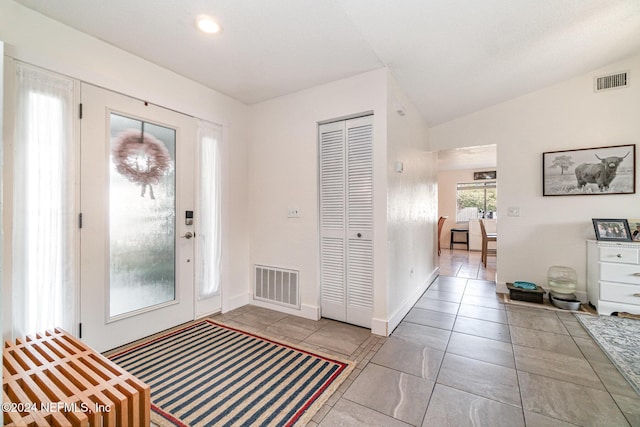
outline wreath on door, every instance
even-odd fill
[[[134,129],[124,131],[117,136],[113,143],[112,154],[117,171],[131,182],[141,185],[141,197],[145,196],[147,185],[149,188],[150,199],[155,199],[152,185],[156,185],[170,167],[171,159],[168,151],[163,142],[151,135]]]

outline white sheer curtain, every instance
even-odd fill
[[[196,286],[198,299],[206,299],[218,295],[220,291],[221,263],[221,177],[220,144],[221,130],[220,126],[200,120],[198,124],[198,156],[199,160],[198,173],[199,190],[196,197],[197,203],[195,216],[197,229],[196,238]]]
[[[75,238],[77,231],[74,184],[76,159],[74,150],[73,113],[74,86],[73,81],[23,64],[16,64],[16,113],[13,156],[12,299],[13,336],[18,337],[56,327],[61,327],[71,333],[75,333],[77,305],[75,262]]]

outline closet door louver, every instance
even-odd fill
[[[371,117],[365,117],[347,121],[347,166],[346,170],[347,180],[347,322],[369,327],[371,323],[373,300],[373,244],[372,240],[373,222],[373,143]]]
[[[350,120],[322,125],[319,130],[320,158],[320,201],[321,303],[323,316],[367,327],[371,325],[373,298],[373,156],[372,115]]]
[[[320,162],[320,212],[321,304],[323,316],[337,320],[346,321],[345,261],[345,134],[344,123],[332,123],[319,126]]]

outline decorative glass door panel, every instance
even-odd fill
[[[110,261],[109,318],[116,317],[157,305],[175,301],[175,276],[176,252],[175,248],[176,188],[175,169],[176,133],[174,129],[111,113],[110,120],[111,154],[109,163],[109,257]]]
[[[80,235],[80,283],[81,339],[99,352],[108,350],[194,319],[194,243],[195,223],[186,220],[187,214],[194,212],[194,170],[197,136],[197,119],[88,84],[82,83],[81,157],[80,201],[82,216]]]

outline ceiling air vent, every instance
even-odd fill
[[[595,92],[599,92],[614,89],[626,87],[628,86],[628,72],[619,73],[598,77],[595,78],[594,85]]]

